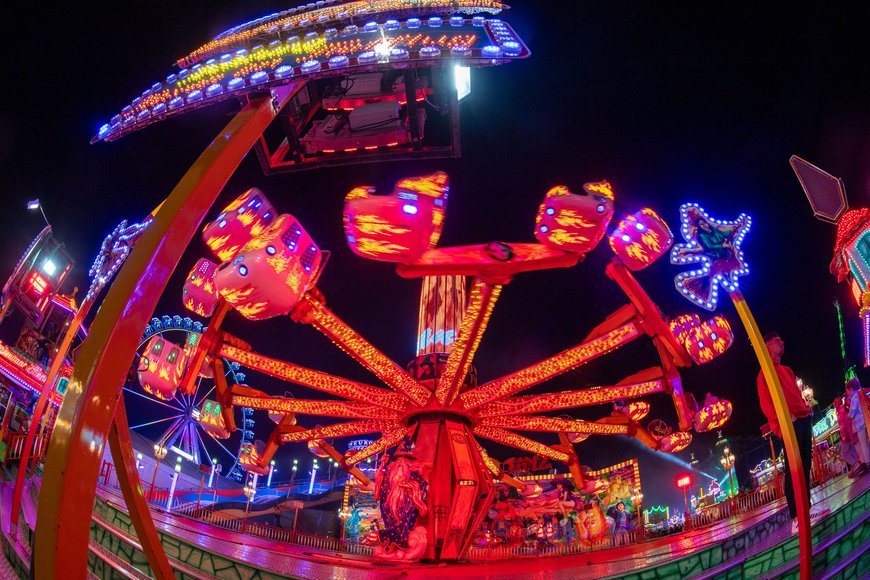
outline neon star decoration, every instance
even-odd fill
[[[738,279],[749,272],[748,264],[745,262],[741,246],[743,239],[750,228],[752,218],[742,213],[735,221],[724,221],[711,218],[698,204],[688,203],[680,207],[681,232],[686,243],[676,245],[671,249],[670,262],[676,265],[696,265],[695,269],[682,272],[676,276],[674,280],[677,291],[696,305],[711,311],[717,309],[720,286],[728,292],[736,292],[738,288]]]
[[[92,281],[84,301],[93,300],[125,261],[137,239],[153,220],[150,216],[141,223],[128,224],[126,220],[121,221],[118,225],[104,240],[97,256],[89,271]]]

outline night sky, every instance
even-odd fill
[[[617,192],[617,217],[651,206],[677,231],[679,204],[697,201],[714,217],[731,220],[746,211],[754,222],[743,246],[752,272],[740,285],[763,331],[778,330],[787,344],[784,359],[815,391],[822,408],[842,389],[842,363],[834,301],[843,304],[848,356],[861,365],[861,332],[849,289],[828,273],[836,228],[815,219],[787,160],[798,154],[844,179],[852,208],[867,205],[869,178],[870,93],[867,31],[856,13],[818,6],[768,14],[743,6],[639,2],[517,2],[505,16],[533,52],[528,60],[473,72],[471,97],[462,103],[462,159],[358,166],[265,177],[252,153],[227,184],[210,216],[247,188],[260,187],[279,210],[295,215],[322,247],[334,253],[319,284],[332,310],[402,365],[413,356],[419,283],[398,278],[391,266],[352,255],[342,237],[341,214],[344,195],[355,185],[370,184],[387,193],[397,179],[444,169],[451,177],[450,206],[440,246],[501,241],[531,242],[535,211],[547,189],[563,183],[578,191],[583,182],[609,179]],[[6,205],[0,230],[0,272],[5,277],[44,224],[40,215],[23,208],[27,199],[40,198],[55,232],[78,261],[70,281],[85,291],[87,271],[103,238],[122,218],[138,222],[158,204],[227,121],[234,107],[219,105],[159,123],[114,142],[88,145],[98,128],[140,92],[173,70],[173,61],[233,25],[291,5],[266,1],[217,2],[203,10],[193,3],[157,2],[127,6],[112,2],[79,3],[26,23],[6,20],[5,104],[0,110],[0,185]],[[607,315],[627,301],[603,272],[611,253],[604,242],[578,267],[521,275],[505,287],[475,362],[482,382],[520,368],[576,344]],[[732,351],[709,365],[684,371],[684,385],[702,400],[707,391],[735,402],[734,414],[722,433],[737,443],[742,467],[761,461],[766,450],[753,441],[764,421],[756,396],[757,363],[728,298],[719,307],[737,331]],[[227,328],[254,343],[259,352],[362,381],[375,380],[313,330],[282,319],[250,324],[232,313]],[[624,441],[593,438],[577,448],[582,462],[596,469],[631,456],[639,456],[647,502],[679,504],[672,477],[682,468]],[[618,353],[547,384],[546,390],[605,384],[657,363],[651,341],[643,338]],[[678,269],[662,259],[636,277],[668,316],[700,311],[677,295],[672,280]],[[193,240],[155,314],[182,314],[181,279],[207,250],[198,237]],[[661,394],[650,398],[654,416],[675,422],[670,398]],[[715,434],[702,434],[678,459],[689,461],[689,450],[704,458]],[[249,373],[249,384],[279,394],[288,388]],[[258,415],[257,436],[265,438],[272,425],[264,415]],[[299,446],[281,450],[279,463],[307,452]],[[575,415],[595,419],[610,412],[599,407]],[[144,405],[131,411],[132,423],[150,413]],[[511,450],[492,448],[495,456],[505,459]]]

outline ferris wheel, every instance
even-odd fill
[[[239,464],[239,451],[252,443],[254,436],[253,409],[241,407],[242,427],[232,433],[223,428],[220,421],[221,409],[214,396],[214,376],[211,366],[203,366],[196,378],[192,393],[183,393],[177,389],[179,382],[191,360],[191,352],[196,348],[206,328],[203,324],[188,317],[165,315],[159,318],[153,318],[146,328],[136,354],[136,358],[124,389],[127,406],[141,408],[151,419],[131,426],[131,428],[192,462],[224,465],[231,462],[227,477],[238,480],[243,478],[244,472]],[[246,378],[238,362],[227,361],[223,368],[226,381],[232,384],[243,384]]]

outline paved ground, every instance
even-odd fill
[[[766,509],[718,523],[699,530],[616,549],[583,553],[571,556],[519,559],[496,562],[450,565],[433,565],[395,566],[376,563],[367,558],[295,546],[225,530],[185,518],[175,517],[162,512],[153,512],[155,525],[165,532],[236,560],[292,577],[361,580],[388,578],[427,578],[451,576],[457,578],[483,577],[504,580],[597,578],[623,574],[641,567],[662,562],[725,540],[739,531],[752,526],[784,507],[784,499]],[[814,492],[814,504],[834,511],[870,486],[870,475],[856,480],[841,478]],[[791,532],[788,525],[751,550],[756,553],[787,538]],[[30,494],[24,494],[23,510],[28,521],[34,520],[36,511]],[[123,507],[123,499],[118,495],[104,489],[100,493],[110,502]],[[15,577],[5,560],[0,559],[0,580]],[[0,500],[8,499],[8,493],[0,493]],[[0,504],[0,514],[6,510]]]

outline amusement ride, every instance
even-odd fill
[[[523,492],[530,485],[491,458],[485,445],[492,442],[564,464],[577,491],[598,494],[606,482],[582,467],[576,447],[591,435],[631,437],[658,453],[677,453],[692,443],[692,433],[719,429],[731,417],[732,403],[710,394],[700,402],[683,384],[680,370],[712,361],[727,351],[735,337],[723,315],[664,315],[635,276],[664,256],[683,270],[675,276],[675,289],[695,306],[714,311],[721,288],[731,296],[761,358],[758,330],[738,289],[738,278],[749,272],[740,245],[751,224],[747,215],[728,221],[714,219],[694,203],[680,207],[681,244],[654,209],[619,213],[615,188],[607,180],[550,188],[528,226],[534,242],[492,241],[471,245],[439,247],[451,193],[449,176],[442,171],[398,180],[387,195],[366,184],[355,187],[344,198],[343,227],[348,248],[359,257],[394,264],[397,276],[422,282],[415,356],[411,361],[394,361],[332,310],[318,282],[326,267],[341,267],[291,213],[292,199],[273,203],[260,189],[250,188],[217,213],[211,207],[246,154],[253,148],[266,174],[372,162],[459,157],[459,101],[466,95],[469,68],[494,66],[529,57],[530,51],[509,24],[496,16],[509,7],[491,0],[372,0],[316,3],[272,14],[231,28],[177,61],[179,69],[149,87],[100,128],[93,142],[112,141],[156,122],[219,102],[239,102],[239,110],[174,189],[141,226],[103,282],[118,272],[81,348],[55,426],[42,483],[35,543],[37,576],[87,568],[88,530],[100,459],[109,443],[132,527],[155,576],[173,576],[142,491],[129,437],[130,428],[161,427],[156,443],[207,465],[223,452],[234,461],[231,474],[269,474],[281,445],[304,442],[315,454],[337,463],[378,502],[383,525],[374,557],[395,562],[462,560],[496,500],[499,484]],[[590,323],[576,343],[531,365],[479,383],[475,358],[498,300],[517,276],[536,271],[573,268],[605,241],[612,255],[602,273],[625,294],[625,305]],[[369,384],[258,353],[256,322],[278,317],[313,328],[375,377]],[[556,391],[549,382],[636,341],[650,342],[659,364],[626,372],[621,381]],[[179,291],[190,316],[151,317],[173,271],[197,232],[213,254],[196,262]],[[126,407],[143,397],[165,415],[145,424],[128,426]],[[674,407],[676,423],[647,419],[651,396],[663,393]],[[283,397],[246,385],[246,376],[260,374],[284,382]],[[253,442],[254,418],[265,414],[277,424],[263,446]],[[227,315],[250,321],[250,336],[232,334],[223,327]],[[644,493],[619,481],[620,492],[640,509]],[[333,443],[362,436],[366,442],[341,453]],[[571,412],[588,407],[598,414],[594,420],[573,419]],[[329,424],[303,428],[296,417],[310,416]],[[801,532],[801,549],[809,547],[808,527]],[[359,467],[379,455],[375,471]],[[245,483],[248,505],[257,489]]]

